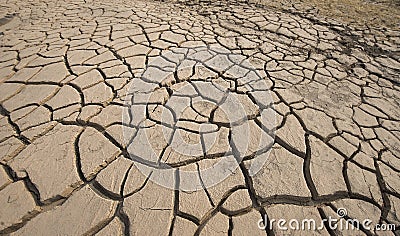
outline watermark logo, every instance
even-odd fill
[[[341,218],[345,218],[343,217],[347,216],[347,210],[344,208],[338,208],[337,211],[337,215]]]
[[[225,48],[209,46],[200,46],[187,48],[177,48],[162,52],[160,56],[149,59],[147,66],[141,77],[132,80],[124,105],[126,109],[123,114],[123,137],[129,154],[138,169],[152,181],[167,188],[194,191],[215,185],[222,181],[235,171],[245,157],[248,162],[250,175],[256,174],[262,167],[267,159],[274,139],[275,113],[272,108],[273,100],[264,76],[257,71],[245,56],[233,53]]]
[[[358,230],[363,229],[368,231],[372,230],[379,231],[394,231],[396,228],[395,224],[377,224],[373,227],[373,220],[366,218],[362,220],[349,218],[348,215],[347,209],[343,208],[338,208],[336,212],[337,217],[328,216],[328,218],[319,220],[308,218],[300,220],[298,219],[276,219],[272,218],[270,219],[266,216],[264,216],[264,219],[260,219],[257,223],[258,228],[262,230],[266,229],[268,224],[269,229],[276,229],[282,231],[292,230],[313,231],[318,231],[323,229],[328,228],[332,230],[337,230],[341,231],[346,230]]]

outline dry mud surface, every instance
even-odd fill
[[[400,107],[399,102],[400,64],[399,59],[400,31],[395,28],[356,27],[296,9],[288,10],[239,2],[215,2],[95,1],[23,1],[5,0],[0,5],[0,234],[29,235],[316,235],[399,235],[400,215]],[[382,232],[372,229],[342,230],[326,227],[313,231],[281,230],[276,225],[261,231],[256,224],[264,216],[275,219],[314,219],[317,223],[336,215],[341,207],[348,212],[340,221],[369,218],[374,224],[395,224],[397,229]],[[193,49],[206,53],[195,55],[202,68],[189,64],[185,70],[171,74],[162,80],[156,74],[174,68],[176,58]],[[236,168],[221,168],[225,177],[217,183],[210,183],[217,177],[204,175],[202,170],[224,160],[236,160],[242,158]],[[173,174],[157,179],[157,170],[144,173],[143,166],[154,164],[168,164]],[[175,114],[179,104],[185,105],[179,121],[163,120],[162,114]],[[245,112],[234,122],[229,122],[231,112],[236,112],[235,103]],[[243,57],[251,63],[251,68],[236,66]],[[229,105],[223,91],[230,93],[237,102]],[[249,133],[236,132],[245,123]],[[174,138],[179,133],[182,142],[174,146]],[[143,77],[152,67],[158,73]],[[260,77],[245,80],[252,73],[258,73]],[[190,172],[197,174],[188,179],[182,174]],[[242,79],[228,74],[246,73]],[[239,150],[244,142],[248,144],[243,152]],[[216,143],[207,143],[212,134]],[[228,104],[223,111],[218,105]],[[172,179],[173,186],[164,181]]]
[[[374,27],[383,28],[400,29],[400,0],[308,0],[304,1],[296,0],[281,0],[277,1],[259,0],[248,0],[252,3],[254,3],[283,11],[296,12],[301,12],[306,14],[317,15],[321,18],[325,18],[334,19],[340,22],[354,25],[356,27]]]

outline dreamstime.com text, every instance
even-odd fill
[[[325,227],[334,230],[357,230],[364,229],[370,231],[370,230],[381,231],[393,231],[397,228],[395,224],[377,224],[373,227],[373,221],[367,218],[362,220],[354,219],[347,217],[347,210],[344,208],[337,208],[337,214],[339,218],[335,218],[330,216],[326,219],[321,219],[319,222],[314,219],[304,219],[300,220],[296,219],[292,219],[288,220],[284,219],[276,219],[272,218],[270,219],[266,216],[264,216],[264,219],[260,219],[257,224],[259,229],[265,230],[268,225],[269,229],[277,229],[282,231],[293,230],[321,230]],[[266,221],[268,224],[265,224]]]

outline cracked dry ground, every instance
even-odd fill
[[[217,235],[281,235],[286,233],[275,228],[264,231],[258,229],[257,222],[264,215],[277,219],[324,219],[335,216],[337,208],[347,208],[349,218],[370,219],[375,223],[396,223],[397,231],[380,232],[366,229],[355,231],[322,230],[311,232],[288,232],[292,234],[351,235],[399,235],[400,207],[399,41],[400,31],[353,27],[300,14],[279,12],[238,2],[205,4],[176,2],[128,1],[121,2],[59,1],[6,1],[1,2],[0,65],[0,159],[0,234],[33,235],[136,235],[155,234],[190,235],[194,234]],[[157,107],[161,108],[178,87],[184,84],[211,83],[215,81],[244,97],[245,110],[251,113],[252,132],[260,134],[265,131],[258,121],[260,112],[266,109],[276,110],[276,122],[271,129],[276,135],[267,161],[259,172],[253,176],[249,174],[248,165],[257,155],[248,155],[238,168],[219,184],[196,191],[169,190],[147,179],[131,160],[122,136],[123,125],[134,133],[147,128],[161,159],[168,147],[157,130],[164,124],[157,120]],[[272,102],[255,110],[250,98],[253,91],[245,90],[239,80],[196,76],[183,79],[178,75],[168,83],[156,83],[153,90],[159,93],[149,106],[143,105],[147,119],[146,127],[123,123],[122,116],[125,102],[133,98],[129,88],[142,83],[141,75],[150,61],[166,51],[200,45],[217,46],[245,56],[263,76],[272,96]],[[227,140],[231,128],[225,124],[216,122],[219,139],[214,155],[208,153],[200,158],[176,156],[171,158],[171,166],[182,168],[205,165],[221,158],[220,152],[230,152],[232,148]],[[190,127],[215,119],[204,110],[193,107],[187,113],[186,122],[192,124],[179,130],[192,141],[198,142],[200,133]]]

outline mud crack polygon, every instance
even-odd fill
[[[124,105],[129,108],[123,113],[124,137],[128,152],[138,169],[156,183],[165,187],[187,191],[195,191],[218,184],[235,171],[244,158],[250,160],[249,173],[253,175],[258,172],[266,161],[274,141],[275,113],[272,107],[273,101],[263,75],[252,66],[245,56],[233,53],[221,47],[204,46],[185,48],[177,48],[164,52],[150,62],[140,78],[133,82],[129,90],[130,97]],[[176,184],[179,175],[180,185]]]

